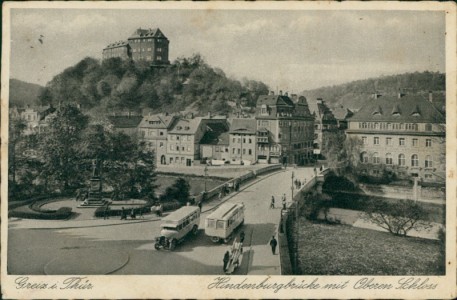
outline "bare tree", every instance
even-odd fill
[[[407,236],[408,232],[413,229],[418,231],[430,229],[431,225],[429,221],[427,221],[429,213],[419,204],[411,200],[401,200],[397,202],[390,202],[383,200],[375,199],[377,200],[372,200],[366,209],[364,215],[363,214],[364,219],[386,230],[395,235],[402,236]]]

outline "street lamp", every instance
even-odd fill
[[[207,179],[208,171],[207,164],[204,169],[204,174],[205,178],[204,183],[204,191],[206,195],[207,187]]]

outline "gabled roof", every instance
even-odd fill
[[[363,107],[350,118],[350,121],[381,121],[400,122],[431,123],[444,123],[445,119],[442,113],[436,108],[434,104],[429,101],[422,95],[406,95],[400,98],[393,96],[385,96],[375,99],[369,99],[364,107]],[[374,114],[380,107],[382,111],[382,114]]]
[[[117,128],[136,128],[140,123],[143,117],[141,116],[108,116],[108,120]]]
[[[207,145],[228,145],[229,143],[229,134],[227,131],[223,132],[217,131],[207,131],[204,135],[200,141],[200,144]]]
[[[202,117],[196,117],[192,119],[180,119],[176,122],[174,124],[170,130],[169,129],[169,133],[174,134],[195,134],[202,120]]]
[[[256,120],[251,118],[236,118],[238,119],[233,119],[231,124],[230,133],[236,133],[255,134],[256,132]]]
[[[127,41],[117,41],[119,42],[115,42],[108,45],[106,47],[104,50],[112,48],[123,47],[127,46],[129,45]]]
[[[259,95],[257,102],[257,106],[265,104],[266,105],[274,106],[275,105],[281,105],[294,106],[294,104],[292,100],[287,96],[283,95],[261,95],[260,97]]]
[[[142,120],[138,126],[144,128],[145,128],[168,129],[172,124],[173,120],[176,118],[174,115],[160,114],[154,114],[156,115],[145,116]]]
[[[149,29],[145,29],[137,28],[133,33],[128,39],[139,38],[155,37],[160,38],[158,37],[165,38],[166,38],[164,34],[161,32],[159,28]]]

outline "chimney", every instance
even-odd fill
[[[283,95],[282,90],[279,91],[279,92],[280,97],[281,96]]]
[[[431,91],[429,91],[429,102],[433,103],[433,92]]]

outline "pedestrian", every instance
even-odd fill
[[[243,243],[245,238],[245,232],[243,231],[241,231],[240,236],[240,243]]]
[[[104,219],[109,219],[109,213],[108,215],[109,210],[109,206],[107,204],[104,211]]]
[[[275,255],[277,243],[277,241],[273,235],[272,238],[270,241],[270,245],[272,250],[272,254]]]
[[[141,207],[139,210],[139,218],[144,219],[143,213],[143,209]]]
[[[121,209],[121,220],[126,220],[127,218],[126,212],[123,206]]]
[[[286,210],[287,206],[286,194],[284,193],[282,197],[282,201],[283,209]]]
[[[198,206],[200,210],[201,213],[202,209],[202,202],[201,200],[198,204]]]
[[[131,219],[136,219],[136,214],[134,208],[132,208],[131,213]]]
[[[320,167],[320,171],[324,170],[323,169],[322,164]]]
[[[227,250],[224,255],[223,260],[223,271],[226,272],[227,270],[227,266],[230,259],[230,254],[228,250]]]
[[[275,207],[275,199],[273,195],[271,198],[270,208],[274,209]]]

